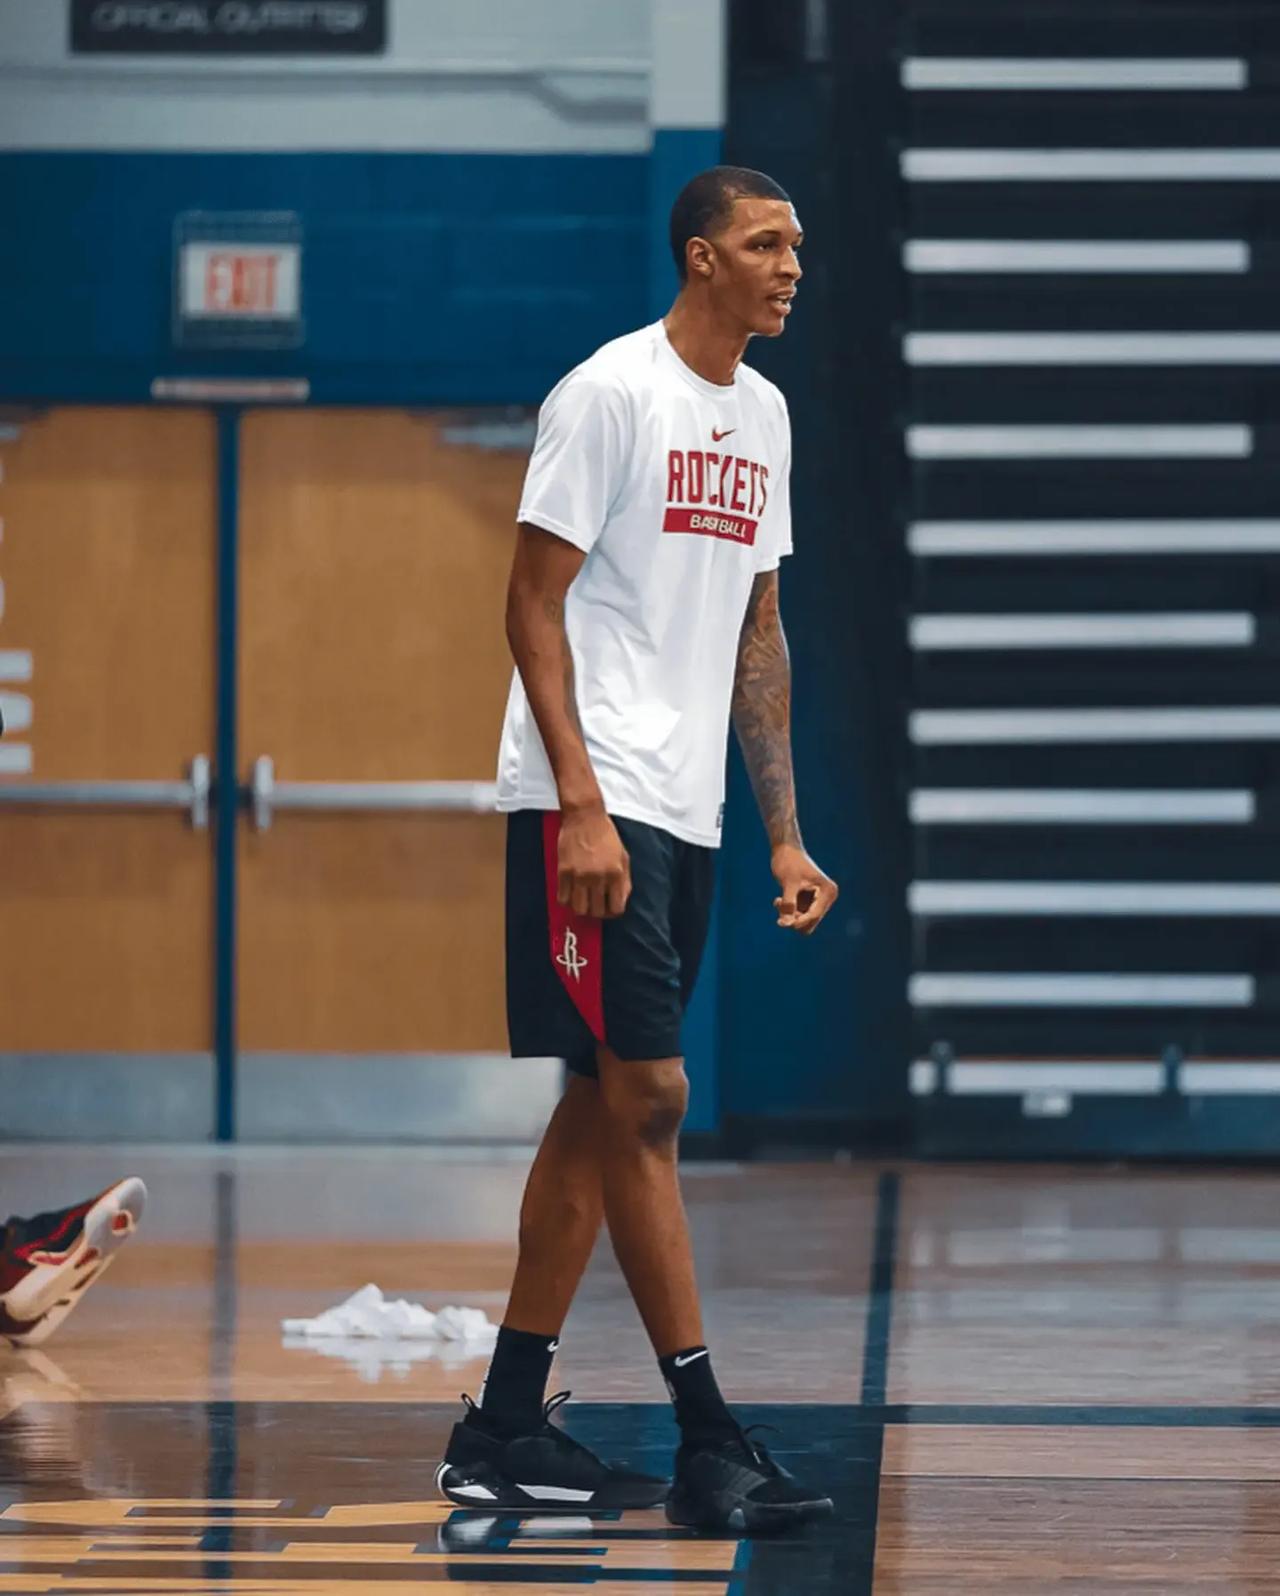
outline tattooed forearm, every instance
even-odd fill
[[[790,661],[779,612],[777,572],[769,572],[756,577],[740,636],[732,710],[734,725],[771,847],[802,845],[798,825],[790,737]]]

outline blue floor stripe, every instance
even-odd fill
[[[867,1309],[861,1390],[863,1410],[872,1421],[866,1435],[868,1455],[858,1475],[859,1490],[852,1509],[853,1521],[849,1527],[853,1556],[850,1596],[870,1596],[873,1589],[884,1431],[883,1413],[887,1391],[893,1308],[894,1271],[897,1242],[900,1183],[897,1173],[882,1173],[878,1183],[872,1266]]]

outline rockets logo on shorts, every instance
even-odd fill
[[[556,955],[555,962],[577,981],[581,981],[581,973],[588,967],[589,961],[580,954],[577,935],[573,929],[568,929],[564,932],[562,951]]]
[[[763,464],[731,454],[713,451],[672,449],[668,452],[667,503],[662,532],[707,535],[753,547],[759,520],[767,504],[769,471]]]

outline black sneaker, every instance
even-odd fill
[[[469,1397],[462,1397],[467,1408],[465,1418],[454,1426],[444,1458],[436,1476],[437,1487],[449,1501],[465,1507],[543,1512],[580,1512],[650,1508],[662,1502],[667,1490],[667,1481],[608,1465],[549,1420],[571,1394],[564,1391],[545,1404],[543,1425],[532,1433],[513,1438],[496,1432]]]
[[[765,1447],[752,1440],[749,1431],[742,1430],[720,1442],[682,1444],[676,1455],[675,1477],[666,1502],[666,1517],[674,1525],[706,1530],[735,1531],[756,1534],[783,1531],[833,1514],[832,1498],[802,1483],[772,1459]]]

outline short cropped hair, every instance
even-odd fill
[[[768,198],[790,203],[790,197],[773,179],[756,170],[734,166],[720,165],[700,172],[686,184],[675,200],[670,215],[670,243],[676,270],[682,283],[687,280],[686,247],[691,238],[708,237],[729,223],[734,202],[740,198]]]

